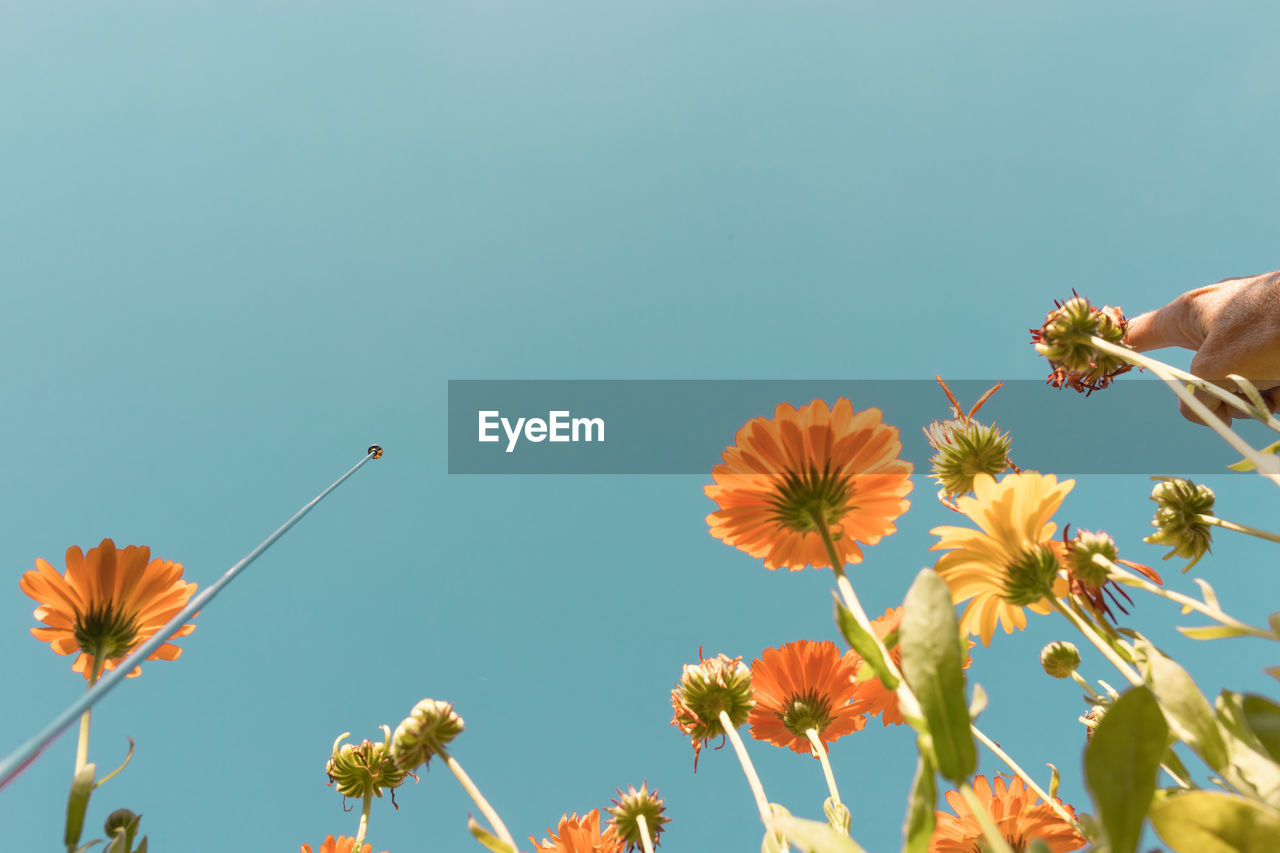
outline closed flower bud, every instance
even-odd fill
[[[1052,677],[1061,679],[1070,678],[1072,674],[1079,667],[1081,660],[1077,647],[1073,643],[1062,641],[1055,641],[1044,646],[1040,655],[1040,662],[1045,672]]]
[[[994,477],[1008,468],[1008,456],[1010,448],[1010,436],[993,425],[989,426],[970,420],[953,419],[941,422],[933,421],[924,431],[927,439],[936,452],[931,460],[931,477],[938,481],[946,495],[954,497],[971,492],[976,474],[984,473]]]
[[[1100,555],[1113,563],[1119,556],[1114,540],[1105,531],[1093,532],[1082,528],[1068,544],[1068,567],[1071,577],[1091,587],[1098,587],[1108,582],[1109,568],[1094,562],[1094,555]]]
[[[1017,606],[1035,604],[1051,594],[1052,583],[1059,570],[1057,555],[1046,543],[1026,549],[1010,566],[1006,566],[1001,597],[1008,603]]]
[[[695,753],[695,770],[701,747],[706,740],[727,734],[719,715],[725,713],[731,726],[736,728],[745,723],[754,703],[752,696],[750,670],[739,657],[733,659],[721,654],[712,659],[701,659],[698,665],[685,665],[681,679],[671,693],[674,715],[671,723],[690,737]]]
[[[643,846],[638,817],[643,816],[652,843],[655,847],[659,845],[659,836],[663,829],[663,825],[670,822],[664,815],[665,808],[664,801],[657,796],[659,791],[647,792],[647,783],[643,783],[639,791],[630,785],[626,793],[617,788],[619,798],[611,800],[615,806],[606,810],[612,815],[610,822],[615,828],[617,838],[625,844],[627,849],[639,848]]]
[[[326,765],[326,771],[330,779],[330,784],[344,796],[363,797],[370,793],[381,798],[383,789],[394,789],[402,783],[406,773],[397,767],[391,758],[390,745],[390,728],[384,725],[384,742],[376,743],[366,739],[357,745],[340,743],[350,734],[345,732],[335,740],[331,755]]]
[[[1157,483],[1150,498],[1159,504],[1152,524],[1158,531],[1143,539],[1145,543],[1171,546],[1172,550],[1164,559],[1179,556],[1191,561],[1183,571],[1190,569],[1210,548],[1212,538],[1211,525],[1200,519],[1200,515],[1212,515],[1215,498],[1213,491],[1206,486],[1198,485],[1184,479],[1171,479]]]
[[[396,728],[391,744],[392,755],[398,767],[406,772],[411,771],[421,765],[428,765],[431,758],[441,753],[446,745],[465,729],[463,720],[453,709],[452,703],[426,698],[416,704],[409,715]]]

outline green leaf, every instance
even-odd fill
[[[762,844],[762,853],[789,853],[789,847],[784,836],[775,829],[767,829]],[[775,821],[790,817],[790,812],[781,805],[774,803],[769,803],[770,811]]]
[[[1275,761],[1280,763],[1280,706],[1264,697],[1248,693],[1243,699],[1242,706],[1245,721],[1267,754]]]
[[[1215,592],[1210,584],[1202,578],[1197,577],[1193,579],[1201,589],[1203,601],[1212,608],[1221,610],[1220,604]]]
[[[495,853],[517,853],[515,846],[509,844],[482,827],[472,816],[468,814],[468,829],[478,842]]]
[[[971,721],[965,699],[963,666],[964,650],[961,645],[954,605],[947,585],[931,568],[919,572],[904,601],[904,612],[900,630],[903,676],[919,701],[939,774],[958,785],[968,780],[976,768],[977,756],[970,728]]]
[[[95,839],[74,849],[76,853],[83,853],[86,851],[103,842],[103,839]],[[140,851],[140,853],[145,853],[145,851]]]
[[[1265,803],[1275,808],[1280,808],[1280,767],[1271,755],[1268,747],[1254,730],[1244,706],[1244,696],[1223,689],[1216,702],[1217,715],[1228,751],[1227,767],[1222,771],[1223,777],[1242,795]]]
[[[1162,798],[1151,806],[1150,814],[1153,825],[1162,840],[1179,853],[1272,853],[1280,836],[1280,813],[1232,794],[1204,791],[1191,791]]]
[[[864,849],[851,839],[835,831],[826,823],[789,816],[776,819],[775,825],[791,844],[800,849],[801,853],[867,853]]]
[[[135,849],[134,853],[147,853],[147,838],[145,835],[141,840],[138,847]]]
[[[1254,470],[1256,465],[1247,458],[1226,466],[1230,470],[1245,472]],[[1280,454],[1280,440],[1260,449],[1257,452],[1264,454]]]
[[[1179,626],[1175,629],[1189,638],[1197,640],[1212,640],[1235,637],[1252,636],[1249,632],[1235,627],[1222,625],[1214,626],[1184,627]]]
[[[87,763],[75,774],[68,799],[66,828],[64,842],[68,848],[73,848],[78,844],[83,830],[84,818],[92,791],[96,767],[95,763]]]
[[[1110,843],[1110,853],[1134,853],[1138,845],[1145,816],[1155,790],[1157,771],[1168,744],[1168,727],[1154,695],[1146,687],[1137,687],[1128,691],[1112,704],[1097,726],[1085,753],[1085,775]]]
[[[1146,640],[1138,642],[1138,648],[1147,655],[1145,680],[1158,699],[1166,719],[1175,736],[1190,746],[1215,771],[1223,773],[1227,763],[1227,751],[1212,708],[1191,677],[1181,666],[1164,655]]]
[[[936,823],[936,801],[937,797],[935,771],[931,763],[926,745],[918,742],[919,754],[917,768],[909,797],[907,816],[903,828],[904,844],[902,853],[927,853]]]
[[[888,690],[894,690],[898,685],[898,680],[889,670],[873,635],[866,631],[833,592],[835,603],[835,619],[837,626],[848,643],[863,659]]]

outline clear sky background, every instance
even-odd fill
[[[134,763],[94,796],[87,839],[118,806],[139,810],[155,851],[290,850],[357,827],[323,772],[335,736],[376,737],[425,696],[453,701],[468,724],[454,751],[520,840],[645,779],[668,799],[670,852],[755,850],[762,832],[732,752],[706,752],[695,776],[689,741],[670,726],[669,688],[700,647],[750,658],[794,638],[834,639],[827,572],[775,573],[707,535],[706,476],[449,477],[444,452],[449,378],[1035,379],[1048,370],[1027,344],[1027,329],[1073,288],[1136,315],[1195,285],[1275,269],[1280,10],[1272,3],[1024,3],[498,2],[0,4],[0,433],[9,459],[0,488],[0,750],[8,752],[85,689],[82,677],[29,634],[34,604],[17,587],[37,556],[59,564],[68,545],[146,544],[205,586],[378,441],[387,449],[201,613],[180,662],[148,664],[95,711],[91,758],[112,767],[135,737]],[[1048,615],[976,652],[971,674],[992,696],[981,725],[1044,780],[1051,760],[1063,770],[1063,797],[1084,810],[1078,691],[1039,672],[1039,646],[1071,634]],[[870,851],[896,850],[914,756],[911,733],[875,722],[831,749],[857,837]],[[464,828],[470,802],[441,767],[373,810],[374,850],[478,850]],[[898,604],[916,570],[932,564],[930,527],[955,521],[917,478],[912,509],[851,574],[870,611]],[[15,849],[57,848],[75,751],[71,733],[0,795],[0,823]],[[1203,678],[1206,689],[1276,690],[1260,669],[1277,658],[1260,640],[1194,645],[1171,630],[1197,620],[1145,599],[1133,621]],[[1112,531],[1128,558],[1156,564],[1163,551],[1147,545],[1150,480],[1135,475],[1082,477],[1057,520]],[[1197,572],[1214,582],[1229,612],[1255,623],[1276,607],[1275,551],[1223,534]],[[825,787],[816,762],[752,741],[768,795],[798,814],[818,818]],[[1223,517],[1274,527],[1278,493],[1254,478],[1212,478]],[[1184,428],[1172,402],[1134,418],[1151,429]],[[1195,591],[1173,564],[1159,564],[1173,588]],[[1086,651],[1085,675],[1112,675]],[[1187,426],[1188,442],[1218,439]],[[1131,423],[1116,440],[1142,441]]]

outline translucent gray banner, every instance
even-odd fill
[[[856,410],[879,407],[885,422],[899,429],[904,458],[912,462],[918,474],[927,473],[932,452],[921,429],[931,421],[950,418],[949,402],[933,380],[747,380],[455,380],[448,382],[448,469],[450,474],[708,474],[743,423],[756,416],[771,417],[781,401],[799,407],[818,397],[832,403],[841,396],[850,398]],[[1012,433],[1012,458],[1019,467],[1060,474],[1221,474],[1240,457],[1209,429],[1183,420],[1173,394],[1158,380],[1124,377],[1111,387],[1087,396],[1032,380],[1007,381],[976,417]],[[948,383],[962,406],[968,409],[996,380],[961,380]],[[1236,421],[1233,426],[1256,447],[1272,442],[1277,436],[1258,423]]]

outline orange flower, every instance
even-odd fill
[[[91,680],[96,679],[95,657],[102,657],[102,667],[112,671],[123,657],[158,631],[185,606],[198,585],[181,581],[183,565],[170,561],[151,560],[149,547],[130,546],[118,551],[110,538],[84,555],[78,546],[67,550],[65,576],[57,572],[46,560],[36,559],[36,569],[27,571],[20,580],[21,590],[40,603],[33,615],[48,626],[30,629],[35,638],[49,642],[54,651],[64,656],[80,651],[72,669]],[[166,642],[147,659],[175,660],[181,655],[180,647]],[[196,626],[187,623],[174,636],[187,636]],[[135,667],[128,677],[140,675],[140,667]]]
[[[353,853],[356,839],[340,835],[335,841],[335,837],[329,834],[317,853]],[[373,845],[366,843],[360,848],[360,853],[371,853]],[[312,847],[308,844],[302,844],[300,853],[312,853]]]
[[[856,659],[850,652],[842,656],[833,642],[801,640],[787,643],[779,649],[769,648],[751,666],[755,705],[748,718],[752,737],[805,754],[812,754],[812,747],[805,732],[811,728],[817,730],[818,737],[825,745],[866,725],[864,702],[849,703],[856,691],[852,679],[856,671]]]
[[[599,810],[593,810],[580,820],[575,812],[572,817],[565,815],[559,823],[558,834],[552,834],[549,828],[550,840],[545,838],[539,844],[532,835],[528,837],[533,844],[535,853],[624,853],[625,843],[615,835],[615,827],[609,826],[601,835]]]
[[[874,544],[897,529],[892,522],[909,508],[911,464],[898,458],[902,448],[897,429],[883,423],[879,408],[855,413],[849,399],[841,397],[831,409],[820,399],[798,409],[784,403],[777,406],[773,419],[758,417],[747,422],[735,435],[735,444],[722,453],[724,463],[713,468],[714,485],[705,486],[705,492],[720,508],[706,518],[713,536],[756,557],[763,557],[767,568],[832,567],[814,517],[815,513],[831,530],[841,565],[863,560],[857,543]]]
[[[998,622],[1007,634],[1027,626],[1023,605],[1036,613],[1048,613],[1051,608],[1045,593],[1051,589],[1056,596],[1067,593],[1066,581],[1058,577],[1058,556],[1050,541],[1057,527],[1049,520],[1074,485],[1074,480],[1058,481],[1055,476],[1030,471],[1007,475],[997,482],[987,474],[978,474],[974,481],[974,496],[958,498],[956,507],[978,525],[979,530],[949,526],[937,527],[930,531],[941,538],[930,550],[949,549],[938,560],[934,569],[948,584],[953,600],[959,603],[972,598],[959,619],[962,630],[980,636],[984,646],[989,646]]]
[[[974,790],[978,800],[983,804],[1003,837],[1016,853],[1024,853],[1033,840],[1042,840],[1052,853],[1066,853],[1077,850],[1087,843],[1087,839],[1026,787],[1022,780],[1015,778],[1007,785],[1001,776],[995,778],[994,791],[985,776],[977,775],[974,780]],[[929,846],[929,853],[971,853],[985,849],[982,830],[976,818],[958,792],[951,791],[944,796],[956,815],[941,811],[936,812],[937,824]],[[1071,806],[1064,805],[1065,810],[1074,817],[1075,813]]]

